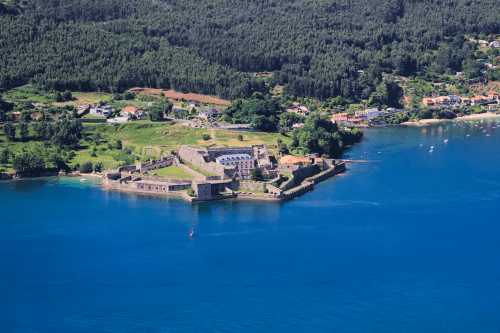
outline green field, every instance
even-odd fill
[[[290,137],[284,136],[278,133],[252,132],[233,131],[219,130],[215,130],[214,133],[216,143],[233,147],[246,147],[252,145],[261,145],[265,143],[268,145],[276,145],[278,139],[281,139],[284,143],[288,144],[292,142],[292,140]],[[238,134],[244,136],[242,141],[238,140]]]
[[[172,165],[167,167],[153,170],[147,172],[147,175],[151,175],[156,172],[156,177],[168,178],[183,179],[193,179],[194,177],[180,168]]]

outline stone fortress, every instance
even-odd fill
[[[288,200],[312,189],[314,185],[334,175],[345,171],[345,163],[338,160],[314,158],[302,158],[301,162],[278,164],[272,163],[269,158],[266,145],[254,145],[250,147],[236,148],[204,148],[181,145],[179,153],[168,156],[161,156],[159,161],[151,160],[147,165],[137,161],[136,166],[123,166],[112,172],[106,172],[103,176],[103,184],[105,188],[132,192],[169,195],[182,197],[192,202],[196,201],[217,200],[231,198],[243,198],[265,200]],[[191,179],[185,179],[163,178],[145,175],[149,171],[170,166],[176,166],[191,175]],[[258,168],[264,173],[264,181],[250,181],[249,169]],[[240,163],[220,163],[225,159]],[[252,163],[251,168],[245,167],[250,159]],[[194,192],[191,196],[187,194],[190,187]],[[236,157],[246,156],[243,160]]]

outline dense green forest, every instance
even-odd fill
[[[340,96],[353,99],[387,98],[396,93],[390,82],[382,83],[382,72],[404,75],[416,75],[427,72],[452,74],[463,69],[464,61],[473,59],[478,46],[464,39],[464,33],[488,39],[488,35],[500,33],[500,6],[496,0],[244,0],[124,0],[120,1],[108,0],[1,0],[0,5],[0,88],[6,89],[31,82],[50,89],[65,90],[120,92],[135,85],[219,95],[226,99],[248,98],[255,92],[267,93],[273,85],[284,85],[284,94],[325,99]],[[243,73],[249,71],[275,71],[268,81]]]

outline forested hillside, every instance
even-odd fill
[[[0,88],[4,89],[32,82],[50,89],[120,92],[133,86],[145,86],[218,95],[227,99],[246,98],[256,91],[266,93],[271,85],[285,85],[285,93],[322,99],[339,96],[357,99],[371,97],[381,82],[381,71],[403,75],[412,75],[427,71],[452,74],[462,69],[463,60],[474,58],[476,45],[465,41],[464,34],[487,36],[500,33],[500,4],[495,0],[186,0],[35,0],[29,1],[5,0],[0,3]],[[275,71],[267,86],[263,80],[241,72],[248,71]]]

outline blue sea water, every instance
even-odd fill
[[[0,332],[437,332],[500,332],[500,126],[498,119],[484,121],[435,124],[424,128],[400,126],[366,129],[364,141],[348,151],[344,157],[374,161],[349,164],[346,173],[320,184],[311,192],[288,202],[225,201],[193,204],[174,198],[103,191],[92,178],[83,184],[74,178],[51,178],[0,182]],[[191,227],[195,232],[194,238],[188,237]]]

